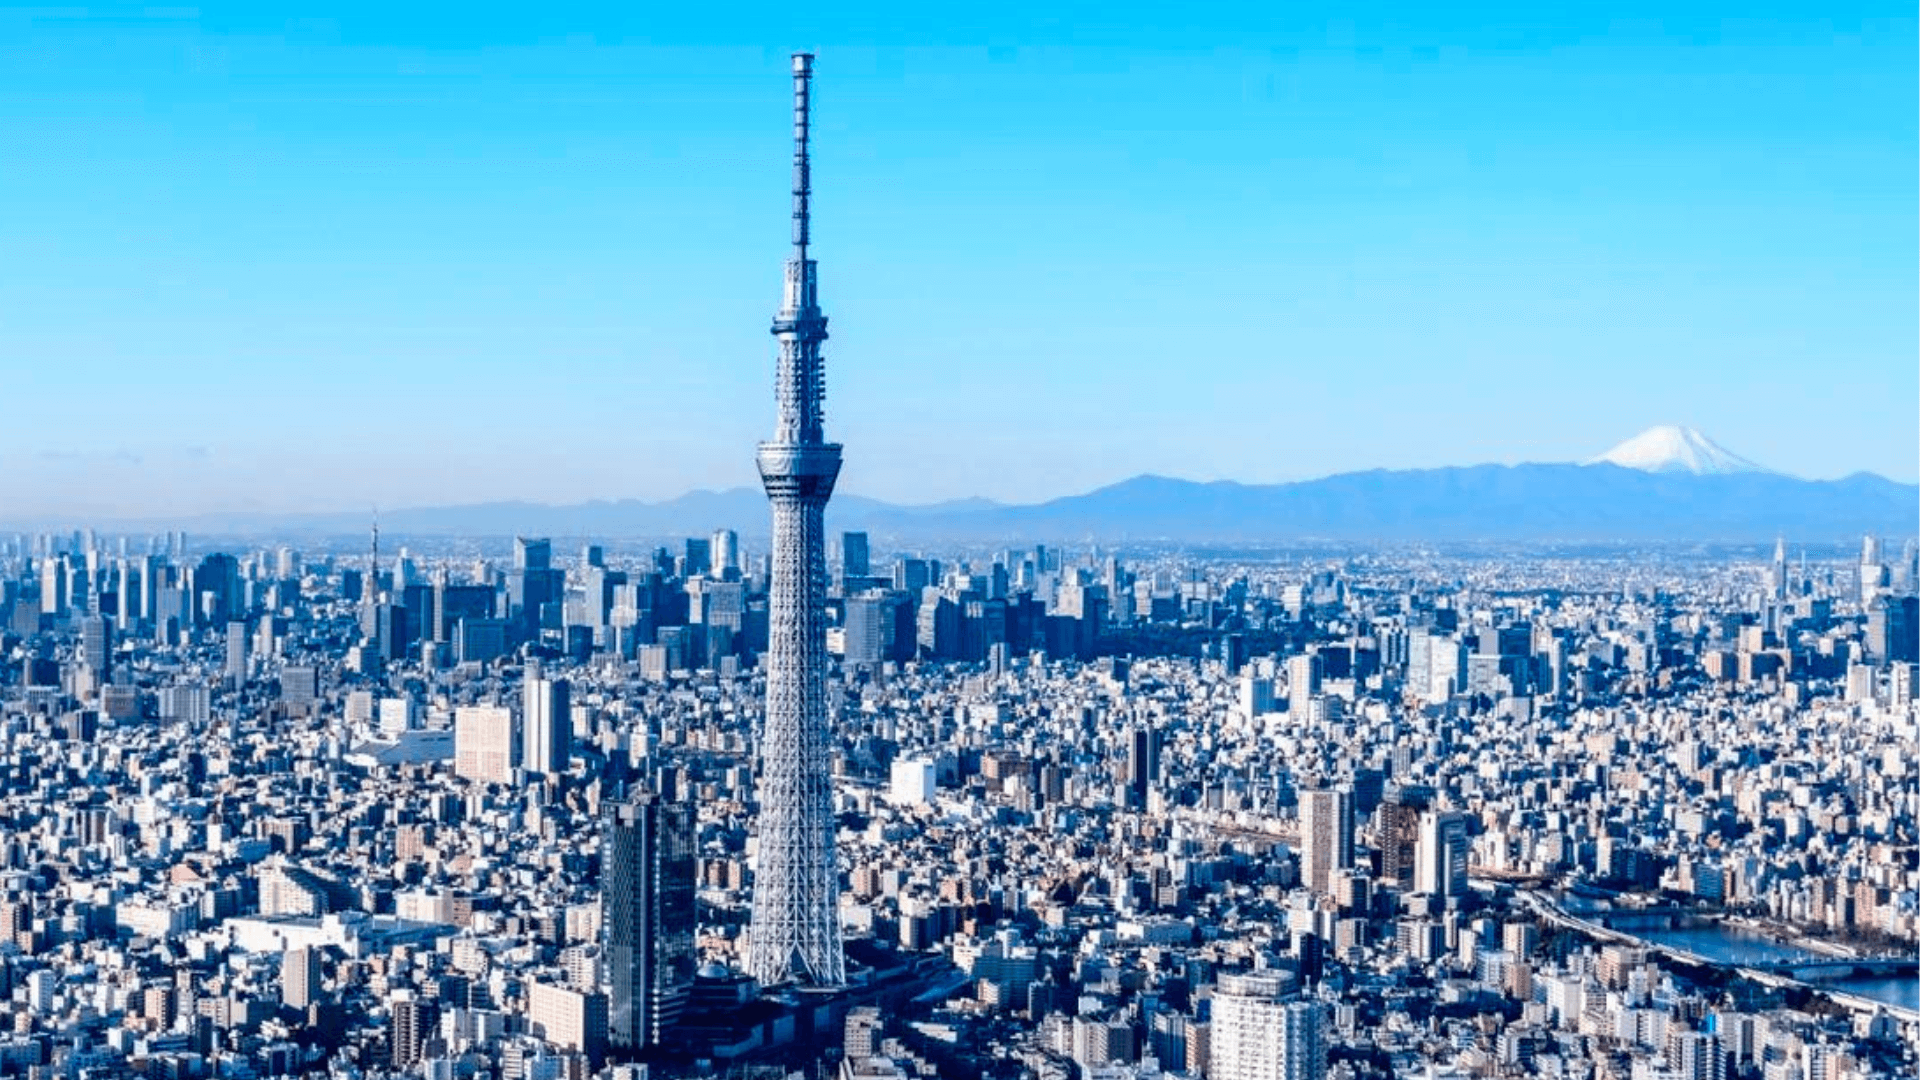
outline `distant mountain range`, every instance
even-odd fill
[[[1782,535],[1804,541],[1842,540],[1870,532],[1901,537],[1920,531],[1920,488],[1862,472],[1832,482],[1802,480],[1763,468],[1689,429],[1655,427],[1585,464],[1523,464],[1353,472],[1307,481],[1259,485],[1189,481],[1146,474],[1092,491],[1035,504],[1007,505],[980,498],[909,507],[843,493],[828,506],[829,529],[866,529],[881,543],[923,541],[1257,542],[1325,539],[1343,541],[1765,541]],[[770,521],[765,497],[757,488],[699,491],[665,501],[613,500],[558,506],[516,501],[380,512],[382,532],[395,536],[488,537],[531,535],[617,539],[702,535],[718,527],[764,537]],[[228,514],[165,522],[124,523],[124,528],[184,528],[200,535],[337,536],[365,533],[369,519],[361,514],[265,515]]]

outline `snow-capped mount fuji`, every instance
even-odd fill
[[[1651,428],[1617,445],[1605,453],[1589,460],[1583,464],[1611,464],[1650,473],[1681,473],[1699,476],[1751,473],[1771,474],[1775,472],[1721,446],[1695,429],[1671,424]]]

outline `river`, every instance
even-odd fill
[[[1729,965],[1736,965],[1800,959],[1809,955],[1807,951],[1779,942],[1752,930],[1723,924],[1685,929],[1634,930],[1626,931],[1645,940],[1686,950]],[[1911,976],[1891,977],[1857,977],[1818,983],[1813,985],[1886,1003],[1910,1010],[1920,1011],[1920,981]]]

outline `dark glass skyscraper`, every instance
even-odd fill
[[[629,1054],[660,1045],[686,1005],[695,969],[695,835],[692,805],[643,793],[610,806],[603,842],[603,911],[609,1003],[608,1041],[615,1051]]]

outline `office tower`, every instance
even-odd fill
[[[68,603],[68,588],[69,580],[64,560],[48,557],[40,561],[40,586],[41,610],[42,614],[59,615],[66,613]]]
[[[1897,597],[1882,594],[1867,605],[1867,616],[1862,639],[1862,649],[1866,659],[1876,668],[1920,659],[1916,649],[1916,638],[1920,636],[1920,601],[1912,596]]]
[[[539,539],[516,537],[514,545],[514,569],[523,571],[534,570],[543,571],[551,568],[552,545],[550,539]]]
[[[1325,1075],[1327,1050],[1322,1031],[1323,1017],[1318,1003],[1285,1000],[1286,983],[1276,975],[1222,975],[1212,999],[1212,1019],[1209,1028],[1209,1080],[1314,1080]]]
[[[453,626],[452,651],[456,663],[487,663],[507,653],[509,627],[506,620],[479,618],[462,618]]]
[[[279,679],[281,701],[290,707],[302,709],[311,708],[319,698],[319,671],[313,666],[290,666],[282,669]]]
[[[420,1062],[424,1058],[428,1041],[433,1038],[439,1021],[439,1010],[436,1003],[419,999],[411,989],[396,990],[390,1005],[389,1035],[390,1063],[397,1068],[407,1068]]]
[[[824,510],[841,465],[841,446],[825,442],[823,427],[824,372],[820,346],[828,334],[816,293],[816,264],[809,254],[809,97],[812,56],[804,53],[793,56],[795,159],[793,177],[793,251],[785,266],[784,303],[771,328],[780,342],[776,387],[778,419],[775,437],[758,447],[757,464],[772,505],[773,531],[766,702],[760,750],[758,857],[753,890],[748,972],[765,985],[802,981],[824,986],[842,985],[845,971],[838,916],[838,876],[826,693]]]
[[[228,623],[226,628],[225,675],[234,682],[239,683],[246,681],[248,671],[248,662],[249,640],[247,624],[243,621],[235,620]]]
[[[1139,723],[1129,730],[1126,793],[1128,805],[1137,809],[1144,809],[1159,772],[1160,733],[1148,723]]]
[[[738,536],[734,530],[723,529],[715,531],[711,537],[709,555],[714,576],[725,577],[729,571],[737,571],[741,569]]]
[[[513,768],[518,762],[512,712],[504,706],[461,706],[455,712],[455,775],[471,781],[504,784],[513,782]]]
[[[552,567],[552,547],[550,539],[515,538],[514,567],[507,573],[507,625],[517,640],[536,638],[545,622],[547,607],[563,601],[565,590],[565,574]]]
[[[1886,570],[1882,563],[1882,551],[1880,539],[1873,535],[1866,535],[1863,540],[1859,571],[1859,599],[1863,606],[1871,603],[1887,580]]]
[[[860,587],[847,585],[850,579],[864,578],[870,575],[869,539],[865,531],[842,532],[841,542],[842,562],[842,589]]]
[[[433,609],[430,630],[427,626],[419,628],[420,637],[431,636],[432,640],[442,643],[450,642],[455,627],[463,619],[493,619],[496,612],[496,593],[490,585],[468,585],[436,584],[433,595]]]
[[[1415,869],[1415,892],[1451,897],[1464,895],[1468,889],[1468,858],[1470,842],[1467,817],[1463,813],[1428,810],[1422,813]]]
[[[409,623],[408,608],[396,604],[383,602],[374,606],[374,633],[372,642],[375,653],[384,662],[391,662],[402,658],[407,654],[412,638],[412,628]]]
[[[111,675],[111,646],[112,628],[107,618],[98,614],[87,616],[81,620],[80,632],[82,660],[102,681]]]
[[[1314,654],[1304,654],[1288,659],[1288,677],[1289,711],[1294,722],[1306,719],[1310,714],[1312,699],[1321,692],[1321,685],[1323,668],[1321,658]]]
[[[1274,712],[1273,680],[1257,675],[1242,675],[1238,682],[1238,713],[1248,719]]]
[[[313,948],[301,947],[287,950],[283,955],[281,966],[281,998],[284,1005],[302,1011],[321,997],[322,972],[319,953]]]
[[[1239,633],[1228,633],[1221,636],[1218,643],[1218,653],[1224,670],[1228,676],[1237,676],[1248,661],[1247,643],[1244,635]],[[1119,600],[1132,594],[1128,592],[1115,594],[1117,612]]]
[[[660,1045],[681,1014],[691,990],[695,964],[695,839],[692,805],[650,793],[610,804],[603,842],[602,919],[606,945],[605,964],[609,990],[608,1039],[616,1050],[632,1052]]]
[[[681,576],[688,578],[708,574],[713,569],[713,558],[709,540],[701,538],[689,538],[684,541]]]
[[[567,681],[544,678],[535,670],[529,672],[523,690],[523,734],[522,766],[528,773],[557,774],[566,772],[570,761],[572,740],[570,686]]]
[[[888,657],[893,636],[885,595],[868,594],[847,598],[844,609],[844,663],[850,666],[876,666]]]
[[[1304,884],[1317,895],[1330,892],[1334,871],[1353,866],[1353,804],[1351,791],[1343,789],[1304,790],[1300,795],[1300,836],[1301,874]]]
[[[915,559],[901,559],[895,563],[893,578],[893,586],[895,590],[906,592],[917,595],[933,581],[927,560]]]

